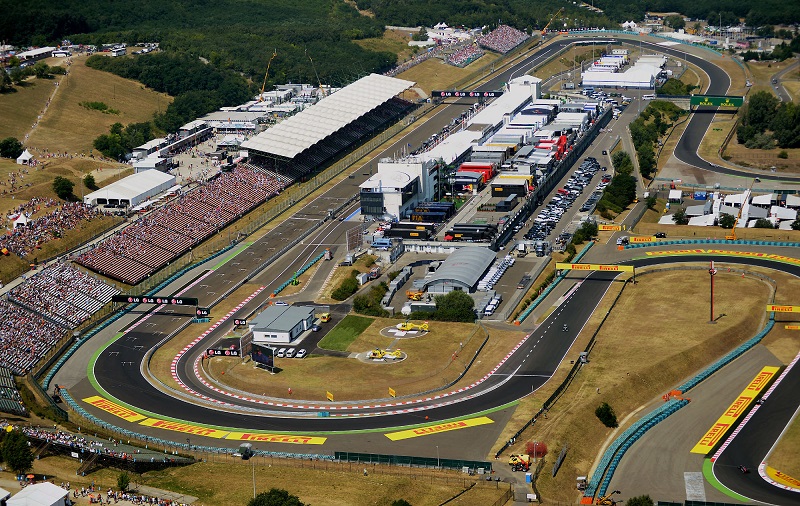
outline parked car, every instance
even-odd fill
[[[291,358],[295,356],[296,350],[293,348],[289,348],[288,350],[287,348],[286,355],[285,353],[286,358]]]
[[[666,238],[667,236],[668,235],[664,232],[657,232],[653,235],[657,238]]]
[[[276,357],[280,358],[284,358],[286,354],[286,349],[282,348],[280,348],[275,354]]]
[[[299,349],[296,354],[296,358],[303,358],[306,356],[307,352],[305,349]]]

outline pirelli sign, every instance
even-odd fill
[[[800,312],[800,306],[782,305],[778,305],[768,304],[766,310],[767,312],[790,313]]]
[[[625,265],[599,264],[564,263],[559,262],[555,266],[556,270],[567,270],[590,271],[624,272],[633,273],[634,271],[634,267]]]

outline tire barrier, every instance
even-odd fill
[[[744,240],[740,240],[732,241],[724,239],[681,239],[677,240],[670,240],[647,243],[626,244],[625,249],[643,248],[657,246],[697,244],[716,244],[739,245],[767,246],[782,247],[800,247],[800,242],[776,241]]]
[[[671,399],[662,406],[646,415],[620,435],[606,451],[597,467],[585,492],[583,497],[594,497],[596,493],[601,496],[605,494],[618,464],[627,449],[641,437],[645,432],[670,415],[687,404],[687,400]],[[752,338],[736,348],[676,389],[685,393],[737,358],[757,344],[770,332],[774,325],[774,313],[764,328]]]
[[[687,404],[688,400],[672,399],[641,418],[614,440],[604,454],[593,475],[584,493],[584,497],[594,497],[596,493],[602,496],[605,495],[616,468],[627,450],[647,431]]]
[[[275,296],[285,289],[287,287],[298,277],[304,273],[310,268],[322,259],[325,255],[324,251],[318,255],[313,259],[299,269],[294,277],[281,284],[281,285],[272,292],[272,295]]]
[[[518,322],[523,322],[531,313],[555,288],[567,275],[567,271],[555,277],[552,283],[546,287],[544,291],[521,313],[517,319]],[[594,244],[594,242],[590,242],[572,259],[572,263],[578,263]]]

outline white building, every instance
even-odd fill
[[[66,499],[70,491],[48,482],[44,482],[27,486],[5,502],[6,506],[66,506]]]
[[[84,203],[92,205],[121,204],[133,207],[173,187],[176,183],[175,176],[156,170],[147,170],[119,180],[89,194],[84,197]]]
[[[434,200],[437,187],[438,171],[438,163],[434,160],[411,156],[399,160],[383,159],[378,164],[378,171],[366,181],[360,185],[361,207],[362,214],[372,216],[379,216],[390,215],[399,219],[403,217],[419,203]]]
[[[253,333],[253,343],[258,344],[288,344],[294,341],[298,336],[312,327],[315,308],[311,306],[292,306],[274,305],[268,307],[248,324]]]

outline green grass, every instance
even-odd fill
[[[320,341],[318,346],[325,349],[340,351],[346,351],[349,345],[362,333],[370,326],[374,319],[366,317],[348,315],[338,324]]]

